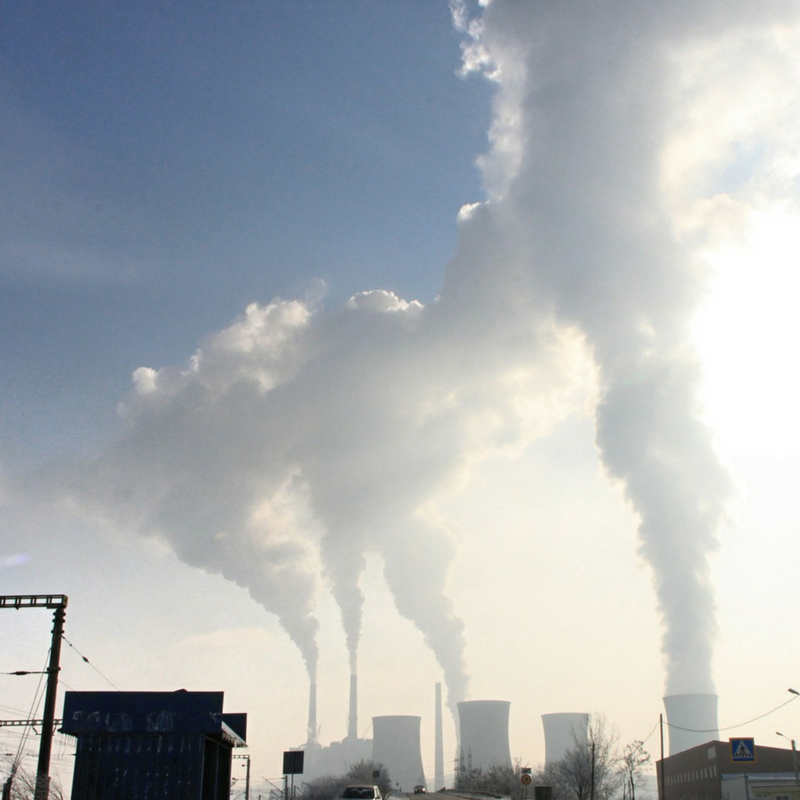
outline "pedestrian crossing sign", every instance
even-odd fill
[[[755,746],[753,738],[730,738],[731,758],[732,762],[755,762]]]

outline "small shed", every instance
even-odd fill
[[[246,746],[246,714],[223,714],[223,692],[191,692],[180,690],[176,692],[69,692],[65,694],[62,732],[77,738],[76,762],[71,797],[76,800],[228,800],[230,792],[232,749]]]

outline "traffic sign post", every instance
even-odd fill
[[[735,763],[752,762],[756,762],[754,738],[730,738],[731,761]]]
[[[528,800],[528,788],[532,783],[532,779],[531,768],[526,767],[521,770],[520,780],[521,784],[525,787],[525,800]]]

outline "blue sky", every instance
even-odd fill
[[[0,12],[1,96],[6,120],[2,142],[4,229],[0,266],[2,284],[3,441],[22,455],[74,447],[97,437],[97,418],[106,419],[137,366],[182,362],[205,334],[231,321],[249,302],[304,295],[323,279],[333,304],[364,288],[389,288],[410,299],[432,300],[440,290],[443,268],[455,250],[455,216],[460,206],[482,197],[474,157],[486,148],[491,89],[482,79],[459,79],[460,42],[444,2],[245,2],[232,7],[218,3],[186,4],[9,3]]]
[[[229,710],[251,712],[251,752],[262,775],[277,776],[281,750],[305,741],[308,653],[318,648],[321,740],[344,737],[350,667],[358,660],[363,733],[372,714],[421,714],[425,769],[431,773],[433,683],[445,679],[450,695],[512,700],[512,755],[535,766],[544,757],[539,713],[598,711],[619,727],[622,744],[654,731],[665,690],[719,690],[721,724],[764,741],[799,724],[793,706],[744,730],[734,726],[780,704],[787,684],[797,688],[793,552],[800,527],[795,494],[800,467],[794,372],[797,298],[800,8],[790,0],[756,8],[746,0],[686,7],[676,0],[448,3],[444,0],[270,0],[231,3],[7,2],[0,9],[0,578],[3,593],[64,592],[71,596],[66,636],[123,689],[224,689]],[[0,619],[0,637],[20,642],[0,671],[37,667],[50,620]],[[108,683],[78,659],[65,661],[64,686],[104,690]],[[0,691],[16,716],[30,701],[22,681]],[[483,26],[455,29],[449,4]]]

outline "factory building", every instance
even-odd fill
[[[787,749],[755,745],[752,761],[734,761],[735,742],[724,742],[715,740],[690,748],[656,763],[659,800],[800,800],[800,783],[796,779],[794,753]]]
[[[305,753],[304,773],[299,779],[301,784],[328,775],[338,775],[346,773],[354,764],[371,759],[373,744],[371,739],[358,739],[358,682],[356,674],[352,674],[350,678],[349,711],[346,737],[340,741],[333,741],[327,746],[321,745],[318,740],[317,719],[317,686],[314,681],[310,686],[307,741],[302,747]]]

